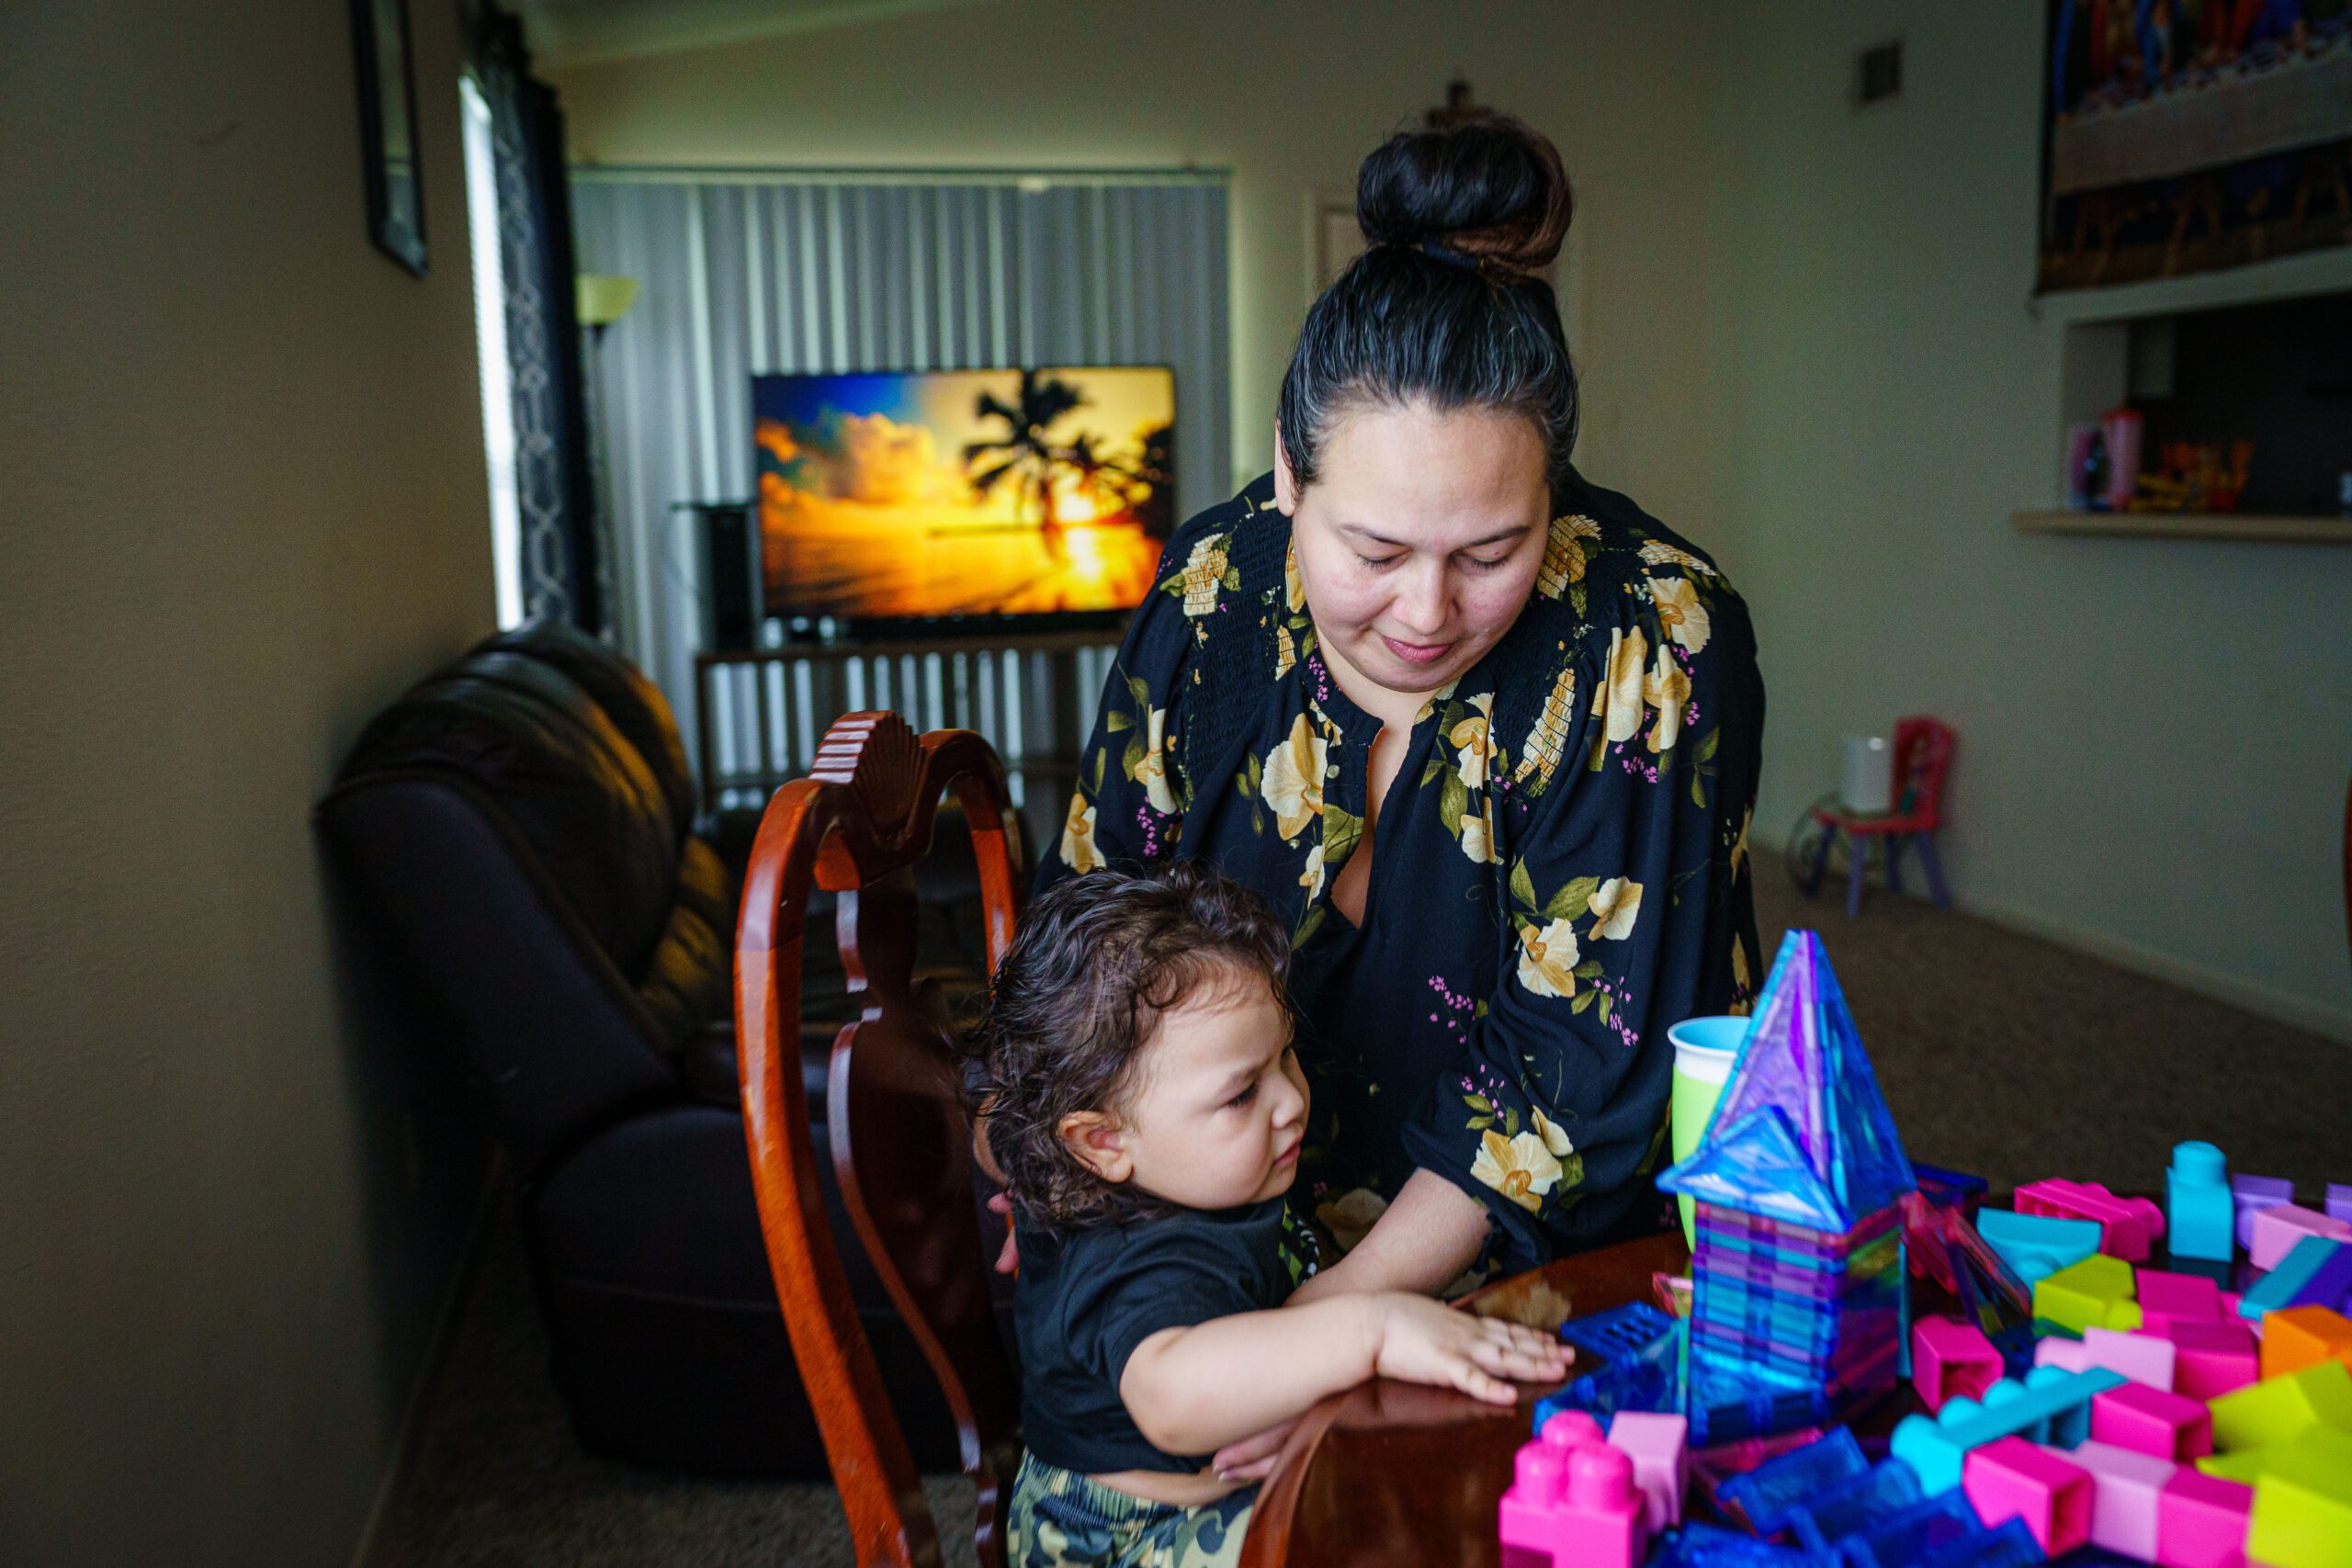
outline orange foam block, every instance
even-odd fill
[[[2328,1360],[2338,1360],[2352,1370],[2352,1319],[2324,1306],[2309,1305],[2277,1310],[2266,1315],[2260,1353],[2262,1379],[2267,1380],[2292,1374]]]

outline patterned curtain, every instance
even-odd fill
[[[526,616],[563,619],[596,634],[605,631],[607,604],[589,449],[574,283],[575,268],[560,113],[554,90],[532,77],[519,20],[486,0],[474,11],[469,32],[469,64],[491,115],[516,461],[523,601]]]

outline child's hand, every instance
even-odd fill
[[[1374,1371],[1385,1377],[1457,1389],[1491,1404],[1514,1404],[1518,1393],[1504,1378],[1533,1382],[1563,1381],[1574,1353],[1552,1336],[1500,1319],[1481,1318],[1420,1296],[1398,1292],[1375,1297],[1382,1315]]]

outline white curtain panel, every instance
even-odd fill
[[[575,168],[571,178],[578,265],[582,272],[634,276],[641,285],[635,308],[599,344],[599,414],[617,558],[614,565],[628,651],[668,694],[693,746],[701,591],[690,514],[673,511],[678,502],[749,500],[754,480],[749,379],[754,373],[1158,364],[1175,370],[1179,517],[1222,499],[1230,484],[1227,177],[1222,171],[1110,174],[688,171]]]

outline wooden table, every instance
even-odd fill
[[[1497,1502],[1510,1479],[1514,1454],[1530,1435],[1533,1404],[1553,1388],[1524,1387],[1518,1405],[1509,1410],[1450,1391],[1378,1379],[1317,1404],[1301,1421],[1261,1493],[1241,1556],[1241,1568],[1497,1568]],[[1651,1300],[1655,1271],[1686,1272],[1690,1256],[1678,1230],[1574,1257],[1487,1287],[1463,1300],[1463,1309],[1545,1328],[1633,1300]]]

